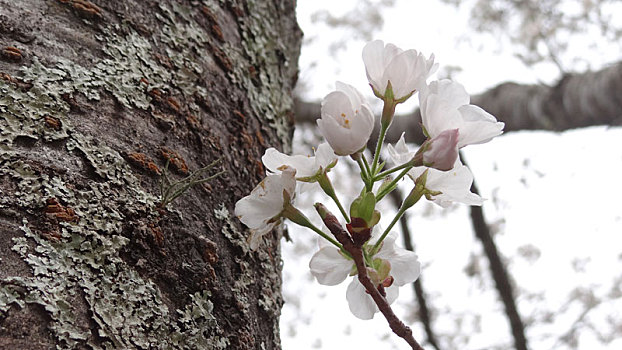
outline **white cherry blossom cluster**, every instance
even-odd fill
[[[319,251],[311,258],[310,271],[322,285],[335,285],[356,274],[347,290],[346,297],[353,315],[362,319],[371,319],[386,304],[391,304],[398,296],[398,287],[416,281],[420,272],[420,265],[414,253],[395,246],[396,234],[390,231],[403,213],[421,199],[425,198],[443,207],[455,202],[471,205],[482,205],[482,199],[470,191],[473,178],[469,169],[460,162],[457,150],[468,145],[487,142],[502,133],[504,124],[482,109],[470,104],[470,98],[463,86],[450,80],[426,82],[438,67],[433,55],[428,58],[414,50],[404,50],[378,40],[366,44],[362,54],[368,80],[374,95],[384,102],[378,141],[370,163],[364,153],[376,122],[370,107],[361,93],[353,86],[340,82],[336,82],[336,89],[323,99],[317,126],[327,142],[319,145],[314,156],[286,155],[273,148],[267,149],[262,160],[268,171],[267,177],[247,196],[237,201],[235,213],[250,229],[249,244],[252,249],[258,249],[262,237],[284,218],[310,229],[322,237]],[[404,140],[404,133],[396,144],[386,146],[394,168],[385,169],[380,157],[385,135],[394,117],[396,106],[418,93],[423,131],[427,139],[416,152],[409,150]],[[294,205],[297,183],[315,183],[334,201],[341,213],[343,225],[333,220],[334,216],[316,203],[316,209],[326,224],[329,219],[333,223],[327,233],[313,225]],[[341,205],[327,173],[337,164],[338,156],[349,156],[358,163],[363,187],[361,195],[350,204],[348,210]],[[381,215],[375,208],[377,203],[397,187],[397,183],[407,175],[413,180],[413,189],[406,197],[391,224],[384,231],[377,225]],[[371,298],[376,292],[361,284],[367,277],[383,298]]]

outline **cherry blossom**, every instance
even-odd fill
[[[358,152],[365,146],[374,128],[374,116],[369,106],[360,92],[350,85],[339,82],[336,83],[337,90],[332,92],[326,96],[322,102],[321,109],[321,118],[316,121],[322,134],[333,149],[336,154],[341,156],[350,155]]]
[[[479,107],[471,104],[469,95],[461,84],[446,79],[431,82],[430,85],[421,90],[419,96],[423,125],[430,138],[434,138],[447,130],[459,129],[459,134],[457,147],[461,148],[467,145],[484,143],[501,134],[505,123],[497,121],[495,117]]]
[[[386,46],[382,40],[376,40],[365,45],[362,55],[366,70],[368,80],[374,91],[374,94],[382,98],[388,98],[387,91],[390,82],[392,93],[391,95],[395,101],[402,102],[416,91],[424,88],[428,77],[435,72],[438,67],[434,62],[434,56],[432,55],[427,59],[420,53],[413,49],[404,51],[393,44],[388,43]]]
[[[416,253],[395,246],[397,235],[391,230],[407,211],[424,197],[442,207],[446,207],[456,202],[472,205],[482,205],[483,199],[469,190],[474,182],[470,170],[459,161],[458,150],[466,145],[486,142],[502,133],[504,124],[482,109],[470,104],[470,98],[462,85],[448,80],[434,81],[427,85],[427,79],[438,69],[432,54],[428,59],[415,50],[403,50],[392,44],[377,40],[366,44],[362,54],[368,80],[375,95],[384,101],[376,147],[370,162],[363,152],[374,129],[375,119],[370,107],[360,92],[352,86],[341,82],[336,82],[336,90],[326,95],[321,104],[321,114],[316,124],[327,142],[319,145],[313,155],[287,155],[274,148],[267,149],[262,158],[268,176],[250,193],[235,204],[235,214],[249,229],[248,243],[251,249],[256,250],[264,236],[285,219],[308,229],[320,236],[320,247],[309,262],[311,273],[322,285],[336,285],[353,276],[346,290],[346,297],[350,311],[359,319],[372,319],[380,308],[393,331],[415,349],[420,348],[410,329],[397,319],[390,306],[398,297],[399,287],[415,281],[420,276],[421,268]],[[386,169],[380,158],[385,143],[384,139],[395,115],[395,107],[418,91],[423,127],[427,139],[416,152],[411,152],[405,142],[404,133],[395,145],[388,145],[388,154],[397,166]],[[351,156],[360,170],[361,194],[346,206],[342,205],[328,173],[337,164],[338,156]],[[313,205],[326,226],[323,231],[293,205],[298,180],[302,181],[299,190],[312,187],[321,189],[338,207],[346,226],[319,201]],[[382,216],[376,204],[394,190],[407,174],[415,183],[384,232],[377,225]],[[353,177],[346,175],[348,183]]]
[[[420,264],[415,253],[396,246],[395,242],[397,235],[392,232],[385,238],[379,251],[370,259],[390,268],[387,279],[380,271],[380,281],[375,281],[385,284],[386,299],[390,304],[397,299],[399,292],[399,287],[415,281],[420,276]],[[332,286],[341,283],[350,275],[356,274],[355,263],[333,246],[325,243],[320,243],[321,249],[313,255],[309,265],[312,273],[320,284]],[[371,319],[379,310],[370,295],[366,292],[364,287],[355,275],[345,293],[349,308],[354,315],[361,319]],[[367,246],[371,248],[381,230],[376,226],[374,239]],[[370,275],[379,275],[374,270]]]
[[[469,205],[482,205],[484,199],[469,191],[473,181],[473,176],[468,167],[464,166],[458,158],[450,171],[442,171],[424,166],[418,167],[413,167],[408,173],[409,177],[414,181],[428,169],[425,187],[428,191],[437,194],[430,194],[425,197],[442,207],[448,207],[452,202],[457,202]],[[395,146],[388,145],[387,148],[389,154],[394,163],[401,164],[408,162],[415,156],[415,153],[408,151],[403,134]]]
[[[292,204],[295,194],[296,181],[295,178],[296,170],[286,166],[281,169],[281,174],[277,175],[269,175],[261,181],[249,195],[239,200],[235,206],[235,214],[240,220],[243,223],[250,228],[250,235],[248,241],[251,249],[254,250],[258,247],[261,237],[271,231],[276,225],[280,223],[282,214],[285,209]]]
[[[314,156],[296,155],[291,156],[284,154],[273,148],[267,149],[262,159],[264,165],[271,173],[280,173],[282,166],[286,165],[296,170],[296,180],[311,182],[320,173],[334,167],[337,162],[337,157],[331,147],[327,143],[323,143],[318,146]]]

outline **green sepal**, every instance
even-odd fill
[[[386,161],[381,162],[379,165],[378,165],[376,173],[380,173],[386,164]]]
[[[421,128],[423,133],[426,138],[430,138],[429,134],[424,124],[423,126],[423,123],[420,123]]]
[[[374,210],[371,220],[368,222],[367,223],[370,228],[375,226],[380,220],[381,216],[380,212],[378,210]]]
[[[404,200],[401,207],[405,209],[407,209],[411,207],[417,203],[424,194],[426,194],[426,198],[427,198],[427,194],[425,193],[425,189],[421,187],[416,185],[411,191],[407,197]]]
[[[315,176],[316,180],[319,184],[322,189],[328,196],[332,198],[336,195],[334,189],[330,180],[325,172],[324,172],[317,175]]]
[[[352,202],[350,209],[350,218],[359,218],[363,220],[369,224],[372,220],[374,218],[374,214],[376,201],[374,194],[370,192],[367,192],[362,194]]]
[[[372,263],[374,268],[378,274],[379,280],[384,280],[390,276],[391,266],[390,262],[387,260],[379,258],[375,258]]]
[[[311,228],[313,225],[309,219],[299,210],[292,205],[291,203],[287,203],[284,207],[282,212],[280,213],[279,217],[287,218],[291,221],[301,226]]]
[[[416,91],[417,90],[413,90],[413,91],[401,98],[396,100],[395,101],[396,104],[402,103],[409,99]]]
[[[384,193],[389,193],[393,191],[397,186],[397,182],[393,182],[390,176],[387,176],[379,187],[377,191],[377,194]]]
[[[291,203],[293,199],[293,196],[288,192],[284,189],[283,190],[282,194],[283,198],[283,203]]]
[[[314,182],[319,182],[322,177],[326,177],[328,172],[337,164],[338,159],[334,159],[336,160],[329,164],[327,164],[329,165],[325,168],[320,167],[319,169],[314,175],[306,177],[296,177],[296,180],[303,182],[313,183]]]
[[[415,185],[420,187],[425,188],[427,180],[427,177],[429,170],[430,169],[426,169],[415,181]]]
[[[384,93],[383,100],[388,101],[394,101],[394,95],[391,82],[390,79],[387,83],[387,85]]]
[[[380,99],[384,99],[384,95],[382,93],[375,89],[373,85],[371,84],[369,84],[372,89],[374,95]]]
[[[349,276],[354,276],[358,274],[358,272],[357,268],[355,264],[353,264],[349,274]]]
[[[369,278],[375,286],[379,285],[382,281],[377,271],[374,269],[370,267],[367,267],[367,273]]]

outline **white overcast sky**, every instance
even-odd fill
[[[593,127],[561,133],[541,132],[509,133],[486,144],[466,148],[466,155],[486,203],[484,207],[488,223],[497,231],[496,239],[519,291],[518,306],[528,327],[526,332],[532,349],[571,349],[562,339],[576,330],[579,349],[622,350],[619,333],[622,328],[622,241],[622,214],[620,210],[622,159],[622,128]],[[466,206],[457,206],[443,210],[427,202],[413,207],[410,225],[413,229],[417,253],[423,265],[422,279],[435,315],[434,328],[442,338],[443,349],[510,349],[512,342],[508,326],[479,245],[473,238]],[[476,35],[468,27],[468,15],[459,9],[433,1],[412,1],[398,0],[393,8],[382,10],[386,25],[373,38],[392,42],[405,49],[414,48],[427,55],[434,53],[441,66],[455,65],[463,69],[453,76],[474,95],[503,81],[527,83],[554,82],[560,74],[551,63],[528,68],[512,55],[509,44],[498,44],[498,34]],[[317,246],[312,232],[298,229],[288,224],[294,243],[283,242],[285,304],[281,322],[283,348],[287,350],[310,349],[408,349],[407,345],[391,331],[380,313],[371,321],[357,320],[348,310],[345,294],[348,281],[334,287],[319,285],[308,272],[308,263]],[[302,95],[308,99],[319,100],[333,89],[335,80],[341,80],[357,87],[371,98],[360,53],[365,41],[351,39],[344,49],[330,52],[329,46],[334,40],[348,37],[346,31],[333,31],[310,20],[311,13],[324,9],[338,15],[352,9],[354,1],[312,1],[298,0],[299,22],[307,37],[300,61],[301,77],[305,84]],[[424,339],[421,325],[413,314],[414,297],[410,287],[402,287],[395,311],[414,329],[418,341]],[[346,171],[333,171],[331,175],[344,198],[352,199],[358,189],[345,186],[350,180]],[[589,52],[588,59],[594,69],[620,58],[606,47],[600,52]],[[310,153],[303,141],[315,140],[311,133],[297,130],[294,151]],[[316,217],[310,205],[319,198],[300,196],[299,202],[309,217]],[[392,218],[391,206],[384,206],[383,225]],[[465,272],[466,265],[481,273],[470,276]],[[411,106],[399,106],[398,113],[408,111]],[[337,167],[346,167],[341,160]]]

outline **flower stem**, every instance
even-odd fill
[[[372,170],[372,177],[376,175],[376,172],[382,169],[378,169],[378,165],[380,154],[381,148],[385,138],[386,132],[390,126],[395,113],[396,102],[392,99],[385,99],[381,119],[381,127],[380,134],[378,139],[371,170]]]
[[[396,167],[382,172],[374,176],[373,180],[376,181],[383,179],[386,176],[395,172],[403,169],[408,167],[412,167],[412,163],[408,162]]]
[[[374,245],[372,249],[371,250],[372,256],[376,254],[380,248],[382,242],[386,237],[390,231],[402,216],[407,209],[409,209],[402,206],[392,221]]]
[[[350,224],[350,219],[347,213],[342,206],[339,200],[336,196],[332,197],[331,197],[335,203],[338,207],[342,215],[348,224],[349,222]]]
[[[381,127],[380,134],[377,143],[371,167],[371,173],[372,179],[376,174],[380,153],[382,146],[388,127],[388,125],[382,124]]]
[[[322,237],[327,240],[338,248],[343,250],[343,246],[337,241],[325,233],[314,225],[305,215],[292,205],[286,205],[281,213],[282,216],[297,224],[301,226],[306,227],[312,230]]]
[[[330,180],[325,172],[318,177],[318,182],[320,186],[324,191],[336,204],[347,223],[349,223],[350,219],[347,213],[344,209],[338,198]]]
[[[369,192],[372,190],[373,186],[373,182],[370,171],[369,172],[369,167],[366,162],[365,160],[365,162],[359,157],[360,158],[356,158],[357,164],[358,164],[361,171],[361,177],[364,183],[365,183],[366,191]]]
[[[361,154],[361,157],[363,161],[363,163],[368,174],[371,174],[371,171],[370,166],[364,154]]]
[[[321,230],[313,225],[313,226],[308,228],[312,229],[315,232],[322,237],[327,240],[338,248],[342,251],[346,251],[342,248],[344,247],[338,242],[336,240],[329,236]]]
[[[371,254],[372,256],[377,253],[380,248],[382,242],[388,234],[392,228],[403,215],[405,211],[416,204],[426,192],[425,186],[425,182],[427,177],[427,172],[426,172],[423,179],[418,183],[415,186],[408,195],[403,201],[398,212],[392,221],[375,244],[371,250]]]
[[[379,192],[376,196],[376,202],[380,201],[383,197],[389,193],[397,183],[399,181],[405,176],[412,167],[413,166],[411,166],[406,168],[394,179],[393,179],[389,185],[385,187],[385,189]]]

